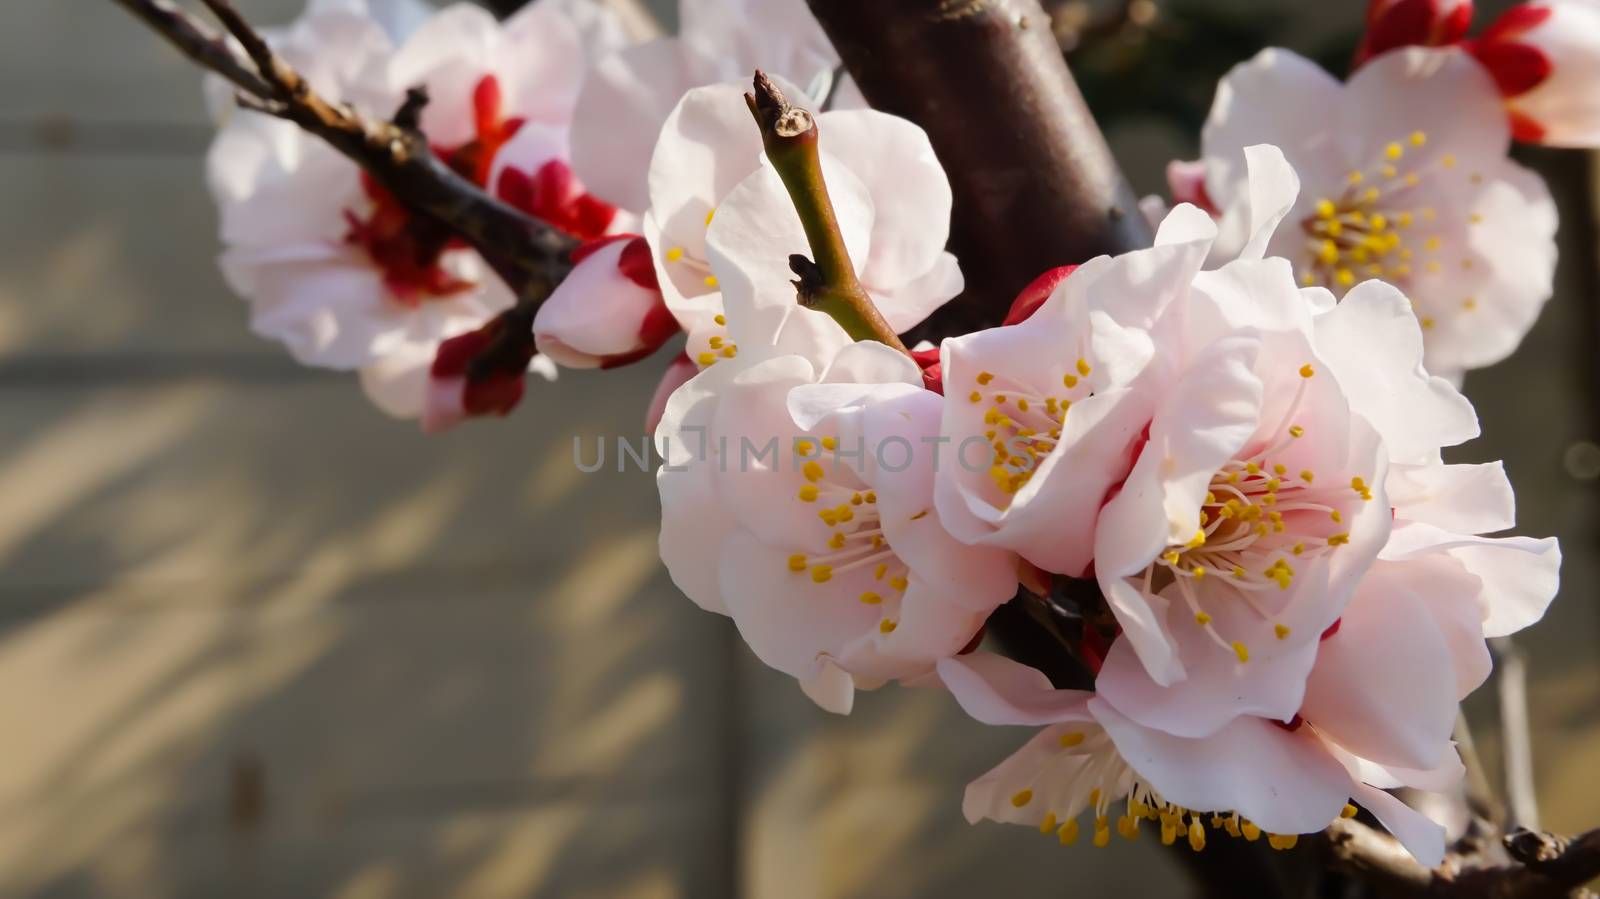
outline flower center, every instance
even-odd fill
[[[993,462],[988,474],[1002,497],[1003,505],[1030,480],[1041,463],[1058,444],[1062,427],[1072,403],[1093,394],[1086,380],[1093,368],[1082,356],[1062,377],[1063,392],[1060,396],[1048,395],[1014,379],[982,370],[975,378],[967,400],[974,404],[989,404],[983,419],[987,429],[983,432],[993,451]]]
[[[477,285],[448,273],[441,264],[445,253],[466,246],[449,229],[429,218],[414,215],[399,199],[363,172],[362,185],[373,206],[365,218],[347,209],[344,214],[348,227],[345,242],[363,247],[370,259],[382,272],[384,281],[392,297],[403,307],[415,308],[427,299],[450,297],[471,290]],[[524,123],[521,118],[504,118],[499,80],[490,74],[479,81],[474,90],[473,101],[476,138],[456,148],[435,148],[436,155],[448,166],[480,187],[486,187],[489,170],[496,152],[519,131]]]
[[[1418,130],[1403,141],[1388,143],[1381,161],[1368,168],[1350,171],[1341,194],[1319,200],[1315,214],[1302,221],[1307,246],[1300,276],[1303,286],[1326,286],[1340,294],[1364,278],[1381,278],[1402,284],[1419,270],[1434,274],[1443,270],[1444,239],[1437,228],[1440,213],[1420,196],[1436,172],[1407,152],[1427,143],[1427,134]],[[1444,155],[1435,164],[1445,171],[1458,166],[1454,155]],[[1469,299],[1464,305],[1469,309],[1475,305]],[[1431,327],[1431,320],[1424,319],[1424,327]],[[1483,179],[1474,174],[1475,184]],[[1470,259],[1461,264],[1471,267]]]
[[[819,449],[835,453],[839,447],[834,437],[797,439],[795,452],[807,458],[800,469],[806,481],[797,492],[798,501],[818,508],[816,514],[832,531],[825,554],[796,553],[788,556],[786,569],[793,575],[808,573],[813,584],[826,585],[847,574],[860,573],[851,583],[864,587],[856,597],[863,604],[884,609],[878,630],[887,635],[897,627],[899,603],[909,586],[909,568],[893,551],[884,536],[875,492],[869,489],[851,471],[837,464],[825,465],[814,456],[820,456]],[[914,517],[919,518],[929,513],[925,510]]]
[[[706,259],[699,258],[689,254],[684,247],[675,245],[666,249],[663,255],[667,262],[691,271],[699,278],[704,287],[710,290],[717,290],[719,286],[717,278],[711,274],[709,263]],[[704,228],[709,229],[717,210],[713,206],[707,213],[704,223]]]
[[[1374,494],[1364,477],[1354,476],[1344,483],[1323,483],[1310,468],[1293,468],[1282,460],[1292,445],[1306,436],[1306,429],[1295,421],[1315,371],[1309,363],[1299,370],[1300,379],[1292,402],[1266,445],[1251,454],[1227,461],[1213,476],[1199,514],[1200,527],[1188,542],[1169,546],[1142,574],[1146,593],[1173,582],[1198,623],[1218,646],[1234,653],[1242,664],[1250,659],[1249,645],[1223,635],[1201,603],[1201,584],[1223,584],[1222,596],[1234,597],[1258,617],[1273,622],[1276,639],[1287,640],[1292,629],[1281,621],[1292,607],[1272,599],[1272,592],[1289,590],[1297,575],[1296,568],[1336,551],[1351,540],[1346,521],[1357,503],[1371,501]]]

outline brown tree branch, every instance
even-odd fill
[[[492,197],[435,157],[423,135],[412,127],[370,117],[348,105],[323,99],[288,63],[276,54],[256,30],[225,0],[202,0],[244,50],[248,58],[242,60],[227,41],[166,0],[114,0],[199,64],[240,87],[242,106],[288,120],[322,139],[363,168],[414,212],[435,220],[466,240],[526,303],[538,304],[551,292],[570,266],[568,255],[575,242],[544,223]],[[412,93],[406,107],[414,109],[426,96]]]
[[[1600,829],[1569,839],[1522,829],[1514,830],[1501,841],[1512,862],[1508,863],[1482,863],[1480,851],[1470,850],[1468,855],[1452,854],[1440,869],[1430,870],[1417,863],[1394,838],[1354,819],[1340,819],[1327,829],[1327,857],[1331,867],[1376,887],[1382,895],[1401,897],[1440,897],[1444,899],[1540,899],[1569,896],[1600,874]]]
[[[905,117],[924,128],[953,183],[952,249],[960,259],[967,281],[967,293],[940,311],[916,337],[936,337],[1000,323],[1016,294],[1046,269],[1150,245],[1151,232],[1068,71],[1046,15],[1035,0],[807,0],[872,106]]]

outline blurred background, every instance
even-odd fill
[[[657,501],[651,475],[633,470],[582,475],[572,464],[573,438],[638,433],[660,361],[535,389],[516,416],[430,439],[372,409],[351,378],[304,369],[247,330],[245,305],[226,290],[213,264],[218,241],[200,164],[209,137],[194,69],[106,0],[8,0],[0,19],[0,377],[0,897],[485,897],[577,897],[823,899],[989,895],[1049,897],[1180,888],[1182,871],[1153,841],[1069,850],[1025,829],[964,823],[961,788],[1020,744],[1025,732],[976,726],[939,693],[892,689],[860,697],[853,717],[829,717],[748,654],[726,620],[702,613],[676,593],[656,558]],[[1557,296],[1515,358],[1467,380],[1487,435],[1456,455],[1461,460],[1504,458],[1518,492],[1522,533],[1562,537],[1565,595],[1522,641],[1531,662],[1532,730],[1544,827],[1563,832],[1600,822],[1600,607],[1596,606],[1597,360],[1596,166],[1582,153],[1535,152],[1524,157],[1546,174],[1563,208],[1563,259]],[[1266,44],[1289,45],[1344,73],[1365,3],[1163,1],[1063,6],[1062,31],[1086,23],[1073,61],[1127,171],[1141,192],[1162,191],[1165,162],[1191,156],[1217,77]],[[1497,708],[1489,686],[1469,706],[1484,759],[1498,771]],[[238,0],[256,24],[288,21],[304,0]]]

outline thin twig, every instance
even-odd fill
[[[1500,707],[1506,791],[1511,823],[1516,826],[1536,831],[1539,818],[1533,770],[1533,757],[1527,699],[1525,657],[1509,636],[1490,640],[1496,662],[1498,699]]]
[[[1503,837],[1503,845],[1512,860],[1510,864],[1480,864],[1471,857],[1451,856],[1440,869],[1430,870],[1417,863],[1394,838],[1354,819],[1339,819],[1327,829],[1329,866],[1374,886],[1384,895],[1446,899],[1538,899],[1567,896],[1600,874],[1600,828],[1571,839],[1520,829]]]
[[[258,97],[269,96],[271,88],[235,52],[225,37],[214,34],[167,0],[113,0],[166,38],[184,54],[203,68],[221,75],[243,90]]]
[[[814,115],[789,103],[778,87],[763,72],[755,72],[753,93],[746,94],[746,101],[761,132],[765,152],[786,187],[807,235],[813,259],[792,255],[790,264],[800,279],[796,283],[801,304],[829,314],[855,340],[876,340],[904,353],[909,352],[883,317],[859,280],[840,231],[835,210],[825,184],[818,148],[818,131]]]
[[[243,91],[241,106],[291,121],[356,162],[413,211],[437,221],[469,243],[523,300],[538,303],[549,294],[570,266],[567,257],[575,242],[537,219],[499,201],[440,161],[419,131],[366,115],[347,104],[330,102],[315,91],[226,0],[202,0],[244,50],[249,60],[241,59],[224,40],[166,0],[112,0],[134,14],[203,67],[229,79]]]

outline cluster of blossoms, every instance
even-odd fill
[[[680,35],[641,42],[584,0],[538,0],[504,24],[465,4],[435,12],[410,0],[312,0],[305,17],[272,40],[322,93],[376,110],[397,107],[412,86],[429,88],[420,126],[441,159],[484,189],[581,241],[570,276],[537,308],[525,308],[475,252],[294,127],[250,113],[229,112],[210,159],[230,282],[251,300],[254,326],[309,364],[356,370],[378,405],[436,428],[517,405],[527,370],[615,367],[645,358],[684,333],[649,416],[661,454],[661,554],[677,586],[702,609],[729,616],[754,652],[829,711],[849,712],[855,692],[892,682],[945,689],[979,722],[1040,729],[1017,753],[968,787],[966,815],[1029,825],[1070,844],[1087,827],[1096,846],[1154,822],[1162,840],[1202,848],[1213,831],[1283,847],[1360,806],[1429,866],[1443,859],[1444,830],[1385,791],[1447,789],[1463,775],[1451,738],[1458,702],[1489,675],[1486,641],[1538,621],[1557,589],[1556,541],[1490,536],[1513,526],[1512,491],[1499,465],[1447,465],[1440,452],[1477,435],[1477,417],[1457,388],[1464,373],[1512,353],[1552,291],[1556,214],[1543,183],[1508,158],[1511,140],[1600,145],[1600,101],[1581,83],[1600,70],[1600,0],[1538,0],[1469,39],[1470,2],[1373,0],[1357,71],[1345,85],[1291,52],[1269,49],[1224,79],[1203,135],[1203,159],[1171,167],[1173,200],[1151,248],[1046,272],[1018,298],[1005,324],[909,352],[857,340],[832,316],[797,302],[791,260],[813,246],[744,102],[742,79],[759,63],[797,106],[817,109],[818,166],[860,288],[893,332],[906,333],[965,287],[948,242],[953,192],[926,134],[913,123],[867,108],[799,0],[684,0]],[[979,648],[988,616],[1023,590],[1044,594],[1073,581],[1104,599],[1070,649],[1094,674],[1093,691],[1056,689],[1042,673]]]

